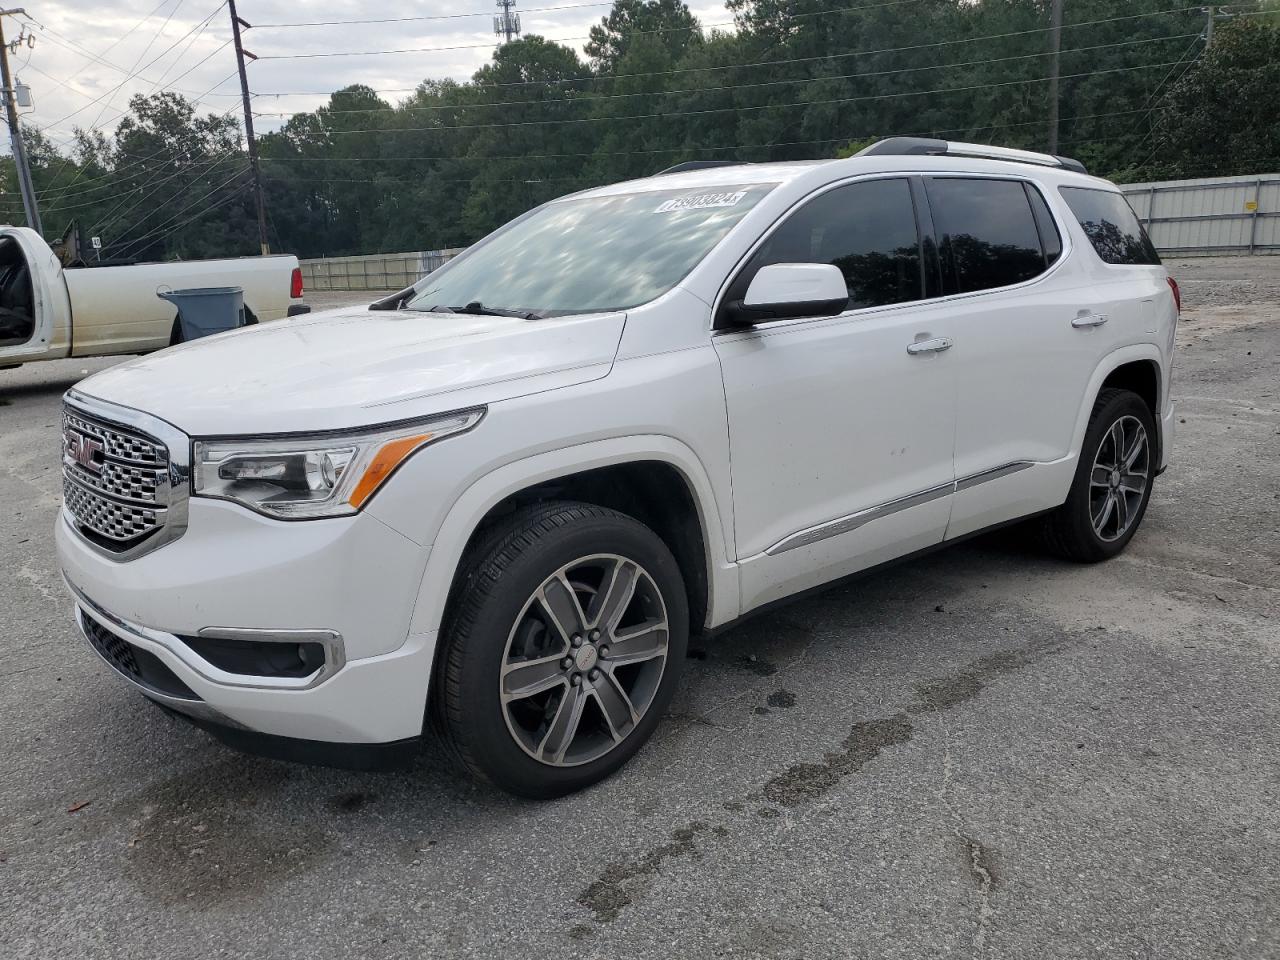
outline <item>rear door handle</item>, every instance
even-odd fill
[[[941,352],[950,348],[953,344],[952,340],[948,338],[943,337],[910,343],[907,347],[908,354],[913,355]]]
[[[1103,314],[1085,314],[1075,317],[1071,322],[1073,327],[1080,328],[1095,327],[1107,323],[1108,317]]]

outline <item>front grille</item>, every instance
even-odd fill
[[[162,472],[154,468],[131,467],[114,461],[103,460],[100,466],[101,472],[96,474],[74,463],[66,465],[75,479],[82,485],[91,487],[96,491],[115,497],[141,503],[155,504],[157,500],[157,490],[163,479]]]
[[[163,511],[143,508],[109,499],[82,487],[72,479],[64,477],[63,492],[65,506],[81,527],[118,544],[130,545],[155,531],[161,525],[160,515]]]
[[[170,697],[191,700],[201,699],[155,655],[127,641],[102,625],[93,617],[80,611],[79,617],[84,634],[89,642],[108,664],[129,679],[142,686]]]
[[[64,411],[63,434],[63,491],[65,507],[87,539],[106,550],[120,553],[159,533],[166,523],[170,500],[168,451],[163,443],[142,433],[92,419],[69,408]]]
[[[68,411],[64,413],[64,426],[102,441],[106,457],[129,463],[163,465],[168,460],[164,445],[152,439],[121,430],[117,427],[84,419]]]

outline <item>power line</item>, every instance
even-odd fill
[[[134,191],[130,191],[110,210],[89,227],[86,232],[92,232],[99,227],[107,228],[126,218],[139,206],[154,196],[153,189],[185,173],[191,173],[190,168],[177,172],[164,179],[144,188],[138,188],[137,194],[127,208],[121,209],[124,204],[129,202],[130,196]],[[188,183],[174,192],[170,199],[174,199],[187,191],[203,177],[212,175],[216,169],[228,160],[238,157],[238,153],[233,151],[203,162],[204,169],[197,171]]]
[[[157,39],[161,36],[173,17],[185,2],[185,0],[177,0],[164,21],[152,36],[132,65],[134,69],[145,57]],[[89,130],[96,130],[101,123],[102,118],[114,99],[115,93],[107,98]],[[85,167],[80,167],[73,178],[64,188],[58,197],[52,198],[56,201],[72,186],[78,181],[83,174]],[[51,181],[50,188],[66,169],[66,164]]]
[[[377,24],[424,21],[442,21],[480,17],[490,18],[491,10],[439,15],[424,15],[363,19],[261,23],[255,23],[255,29],[275,29]],[[525,8],[524,13],[539,12],[549,12],[587,8],[613,7],[613,0],[596,0],[596,2],[577,3],[558,6],[552,6]]]
[[[498,82],[470,85],[476,89],[484,90],[488,88],[563,85],[610,82],[618,80],[663,77],[683,74],[841,60],[850,57],[895,53],[950,46],[957,44],[1024,36],[1047,32],[1051,28],[1034,28],[1025,30],[968,37],[930,43],[774,60],[764,60],[749,64],[734,63],[621,74],[594,75],[571,78]],[[1198,10],[1200,7],[1181,7],[1063,25],[1063,29],[1092,26]],[[331,97],[334,90],[312,90],[308,91],[257,91],[254,98],[281,97]],[[370,88],[374,94],[413,93],[421,89],[421,85],[415,87],[385,88]],[[1242,13],[1238,16],[1253,16],[1259,13]],[[218,96],[239,96],[239,94],[214,94]]]
[[[360,134],[394,134],[454,130],[481,129],[592,123],[612,121],[697,116],[776,109],[787,110],[806,107],[876,101],[950,93],[1047,82],[1046,76],[1016,80],[991,82],[955,87],[807,101],[800,103],[768,104],[676,111],[664,111],[642,114],[497,122],[400,128],[344,129],[324,129],[316,132],[303,130],[293,131],[297,137],[319,136],[332,137]],[[1170,66],[1170,62],[1115,68],[1065,75],[1060,79],[1072,79]]]
[[[151,239],[160,232],[171,222],[218,191],[224,189],[236,179],[249,171],[247,165],[237,171],[230,177],[181,209],[166,220],[157,225],[153,230],[129,242],[125,248],[118,256],[125,256],[127,250],[131,249],[141,242]],[[120,240],[112,243],[111,246],[118,246],[125,242]],[[145,216],[141,222],[145,222]]]
[[[714,87],[700,87],[613,94],[589,94],[585,96],[554,99],[535,99],[511,101],[479,101],[471,103],[439,104],[416,106],[399,105],[374,108],[335,109],[322,107],[325,116],[349,114],[384,114],[447,110],[461,111],[478,108],[569,103],[589,105],[604,100],[710,93],[794,84],[819,83],[970,66],[978,66],[1039,58],[1052,55],[1048,50],[1034,53],[997,58],[933,64],[885,70],[836,75],[825,75],[763,81]],[[1065,54],[1197,37],[1201,34],[1183,34],[1170,36],[1120,41],[1064,50]],[[255,110],[254,115],[264,117],[291,117],[297,113]]]
[[[198,211],[184,220],[167,228],[159,228],[151,234],[146,235],[130,243],[128,247],[115,256],[122,258],[127,257],[129,252],[138,248],[139,244],[144,244],[142,248],[145,249],[145,242],[159,239],[173,234],[213,212],[229,204],[241,196],[245,191],[248,185],[242,184],[225,197]]]
[[[126,80],[135,78],[147,83],[154,82],[149,78],[141,75],[141,71],[135,72],[107,59],[103,55],[95,53],[74,39],[65,36],[53,29],[33,20],[44,35],[44,39],[92,63],[97,63],[126,76]],[[147,69],[170,52],[193,32],[212,21],[221,7],[221,3],[210,15],[201,21],[197,21],[192,30],[180,37],[157,58],[149,63],[143,70]],[[52,78],[58,83],[66,86],[82,96],[89,98],[93,95],[83,92],[70,85],[69,81],[87,69],[87,63],[67,78]]]
[[[860,135],[848,134],[840,137],[720,146],[678,146],[658,148],[637,148],[626,150],[553,153],[528,153],[474,156],[441,154],[408,156],[404,155],[353,156],[345,157],[262,157],[265,163],[305,163],[392,162],[431,161],[487,163],[494,160],[524,160],[563,159],[650,154],[716,152],[798,146],[812,146],[835,143],[845,143],[864,139],[871,134]],[[1033,120],[939,129],[935,128],[899,134],[905,136],[938,136],[956,133],[970,134],[976,130],[990,129],[994,131],[1012,128],[1042,125],[1043,120]],[[1124,110],[1062,117],[1062,123],[1131,115],[1144,112],[1143,107]]]
[[[139,70],[133,72],[113,88],[93,100],[84,106],[77,109],[55,121],[47,126],[55,127],[95,104],[112,95],[132,79],[138,78],[143,73],[194,32],[200,29],[219,12],[224,4],[220,2],[215,10],[185,34],[179,38],[163,52]],[[175,83],[205,62],[231,42],[230,39],[210,54],[200,61],[175,80]]]
[[[461,49],[474,49],[490,47],[490,43],[430,47],[419,47],[364,51],[330,51],[311,53],[264,55],[259,60],[311,59],[356,56],[371,56],[454,51]],[[1048,32],[1052,27],[1043,27],[973,38],[965,38],[863,52],[867,54],[896,52],[937,47],[983,39],[991,39]],[[1197,10],[1199,6],[1190,6],[1063,25],[1063,29],[1131,20]],[[734,20],[689,27],[674,27],[643,31],[629,31],[628,36],[636,36],[697,31],[705,27],[736,26]],[[783,19],[789,21],[818,16],[829,16],[861,11],[869,8],[856,6],[810,13],[789,15]],[[569,37],[544,38],[547,42],[560,43],[592,39],[589,34]],[[643,76],[647,74],[636,74],[628,76]],[[715,69],[711,68],[688,68],[693,69]],[[825,59],[820,57],[807,59]],[[598,78],[613,79],[618,77]]]

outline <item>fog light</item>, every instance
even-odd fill
[[[316,676],[317,681],[340,668],[344,661],[341,636],[333,631],[319,630],[281,631],[211,627],[200,630],[197,636],[179,637],[189,648],[214,667],[225,672],[249,677],[301,679]]]

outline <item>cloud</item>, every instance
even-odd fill
[[[228,9],[209,0],[120,0],[110,5],[91,0],[46,0],[33,10],[34,22],[16,16],[5,18],[6,39],[16,39],[20,29],[35,37],[35,47],[23,46],[11,60],[17,76],[33,90],[34,110],[24,111],[25,121],[41,128],[55,143],[68,144],[76,127],[113,131],[132,96],[170,88],[200,102],[201,111],[241,111]],[[355,83],[366,84],[396,103],[424,79],[467,79],[490,58],[495,45],[492,0],[407,0],[394,6],[363,0],[238,0],[240,16],[254,26],[244,32],[244,48],[263,58],[247,67],[255,108],[267,115],[313,109],[326,101],[328,92]],[[522,0],[516,7],[525,34],[537,33],[581,50],[588,29],[609,11],[609,3],[586,4],[591,0]],[[701,0],[690,4],[703,23],[727,23],[732,18],[717,0]],[[444,19],[324,26],[285,26],[310,21],[416,17],[451,17]],[[270,60],[289,55],[366,51],[370,54]],[[269,131],[285,123],[280,116],[262,116],[255,125]],[[401,50],[427,47],[408,53],[376,54],[371,51]]]

